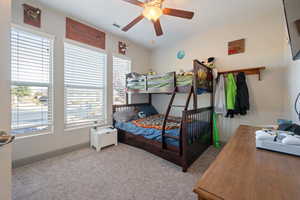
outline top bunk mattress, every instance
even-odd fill
[[[189,88],[194,85],[196,90],[197,94],[208,93],[212,91],[213,78],[211,69],[210,69],[199,64],[195,66],[194,70],[188,72],[177,74],[174,72],[162,73],[164,74],[149,75],[134,73],[134,72],[126,75],[126,91],[129,93],[172,93],[176,85],[178,89],[177,93],[178,92],[182,92],[187,93]]]

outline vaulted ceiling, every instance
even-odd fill
[[[187,20],[164,15],[160,18],[164,33],[160,38],[156,36],[151,22],[145,19],[132,28],[126,33],[111,25],[115,23],[123,27],[136,17],[142,13],[142,8],[125,2],[121,0],[37,0],[50,7],[56,9],[69,15],[88,22],[93,25],[99,27],[104,30],[129,39],[146,47],[153,48],[175,42],[185,37],[202,32],[210,28],[221,26],[231,23],[239,23],[253,19],[260,15],[265,15],[274,12],[278,7],[280,0],[165,0],[164,6],[167,7],[187,10],[195,12],[195,17],[191,20]]]

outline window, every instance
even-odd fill
[[[95,122],[104,124],[106,117],[105,110],[105,78],[106,60],[106,56],[104,53],[68,43],[65,43],[64,53],[65,55],[64,79],[65,95],[65,127],[70,128],[80,126],[92,125]]]
[[[113,104],[125,104],[126,102],[126,95],[125,91],[126,87],[126,74],[130,73],[131,69],[131,61],[129,60],[119,58],[114,56],[113,59]]]
[[[12,133],[17,135],[20,134],[50,131],[52,126],[52,48],[53,40],[47,37],[42,36],[38,34],[34,34],[30,32],[24,31],[22,29],[12,28],[11,33],[11,99],[12,121],[11,123]]]

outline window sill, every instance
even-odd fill
[[[108,127],[112,125],[106,124],[99,124],[97,125],[90,125],[80,126],[65,128],[64,130],[65,132],[69,132],[75,130],[84,129],[91,128],[95,126],[100,127]]]
[[[45,132],[35,133],[31,133],[19,135],[14,134],[15,138],[15,140],[25,139],[34,137],[39,136],[44,136],[48,135],[47,136],[53,133],[53,131],[49,131],[51,132]]]

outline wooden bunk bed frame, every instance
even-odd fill
[[[162,128],[162,141],[153,140],[119,129],[118,130],[118,141],[132,146],[140,148],[178,165],[182,167],[182,171],[186,172],[189,166],[212,144],[213,125],[212,121],[213,113],[213,85],[212,70],[197,60],[194,60],[194,71],[193,84],[189,87],[184,87],[184,88],[176,86],[176,76],[174,76],[174,82],[175,84],[172,92],[170,91],[160,92],[156,91],[152,93],[148,91],[140,92],[139,93],[149,93],[149,103],[117,105],[113,105],[113,113],[122,111],[131,110],[135,107],[149,105],[151,105],[151,94],[172,94],[172,96],[166,112]],[[171,136],[165,134],[166,121],[173,103],[176,93],[188,93],[188,97],[183,109],[179,133],[179,137]],[[197,73],[200,69],[204,69],[206,72],[211,82],[207,92],[211,93],[211,107],[203,108],[197,108]],[[193,120],[198,121],[207,121],[209,124],[209,131],[202,131],[201,125],[198,123],[189,123]],[[179,144],[178,147],[170,145],[165,142],[165,138],[172,138],[178,140]],[[188,111],[188,108],[191,97],[193,97],[193,109]],[[113,125],[115,126],[115,120],[113,120]],[[205,138],[205,140],[200,140],[199,138]],[[191,139],[189,138],[197,138],[199,139]]]

